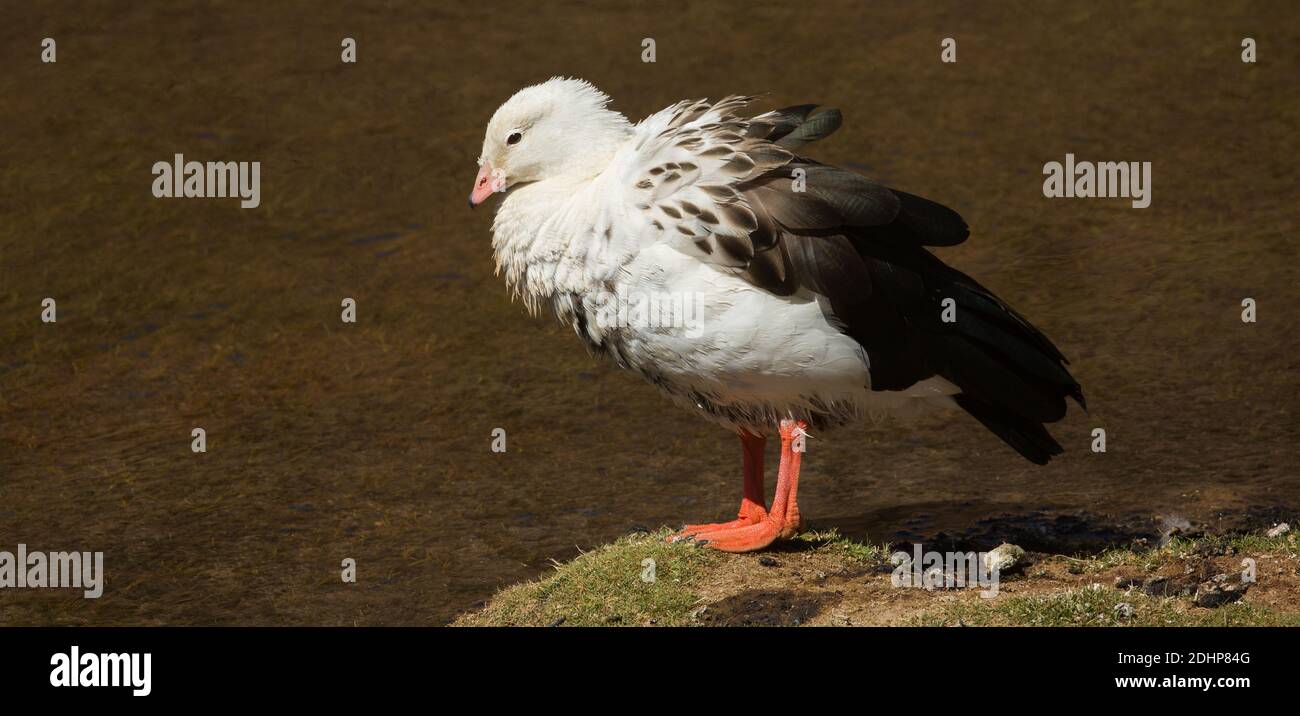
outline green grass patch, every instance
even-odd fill
[[[1300,614],[1280,612],[1242,603],[1229,604],[1212,610],[1191,608],[1187,602],[1172,598],[1157,598],[1100,586],[1089,586],[1047,596],[1002,596],[977,602],[958,602],[914,617],[909,623],[915,626],[1285,626],[1300,626]]]
[[[1154,571],[1162,566],[1194,556],[1198,550],[1207,555],[1238,554],[1271,554],[1282,557],[1300,555],[1300,533],[1294,530],[1287,534],[1276,537],[1267,537],[1261,534],[1249,534],[1230,536],[1206,536],[1193,539],[1181,537],[1172,538],[1165,545],[1146,549],[1115,548],[1107,550],[1097,555],[1069,558],[1079,573],[1094,573],[1121,566],[1134,567],[1147,571]]]
[[[485,610],[462,616],[455,625],[547,626],[561,624],[568,626],[627,625],[679,625],[687,623],[698,600],[694,587],[709,564],[725,556],[718,553],[682,543],[670,544],[664,540],[671,531],[662,529],[653,533],[626,536],[611,544],[584,554],[566,564],[557,564],[555,573],[540,580],[511,587],[499,593]],[[650,577],[653,569],[653,582],[642,577]]]
[[[810,544],[819,552],[832,555],[837,555],[853,562],[870,565],[887,563],[890,552],[888,543],[872,544],[865,544],[843,537],[834,529],[806,532],[795,537],[795,541]]]

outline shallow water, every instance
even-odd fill
[[[726,517],[740,496],[740,450],[736,438],[674,409],[643,383],[587,356],[571,334],[512,305],[491,267],[488,211],[464,208],[485,120],[515,88],[558,72],[583,75],[612,94],[616,107],[638,117],[683,97],[768,91],[771,105],[823,101],[843,108],[847,126],[812,153],[954,206],[973,226],[972,240],[939,255],[987,284],[1041,326],[1069,356],[1091,406],[1052,428],[1068,452],[1046,469],[1026,463],[964,415],[856,426],[812,439],[799,495],[806,519],[864,539],[983,545],[1010,538],[1034,549],[1079,551],[1186,530],[1250,528],[1297,511],[1297,293],[1294,190],[1294,60],[1279,50],[1266,62],[1244,67],[1223,27],[1267,27],[1270,46],[1295,47],[1299,30],[1274,7],[1177,11],[1177,19],[1073,6],[1035,18],[999,7],[865,8],[855,4],[747,3],[741,16],[709,3],[670,13],[602,6],[359,10],[274,4],[245,15],[233,9],[26,9],[0,36],[11,50],[53,33],[61,42],[56,66],[13,60],[0,78],[7,130],[0,146],[0,477],[0,546],[105,551],[105,596],[91,603],[54,590],[0,593],[0,623],[442,623],[501,588],[635,528]],[[1143,211],[1106,201],[1043,199],[1039,169],[1068,152],[1094,159],[1153,161],[1155,202]],[[195,159],[262,161],[262,207],[240,211],[235,200],[156,200],[149,194],[151,164],[180,151]],[[726,44],[690,43],[689,27],[725,22]],[[958,65],[938,63],[938,37],[961,28]],[[344,68],[336,52],[341,34],[359,37],[360,63]],[[1260,322],[1239,321],[1241,297],[1258,299]],[[641,37],[658,39],[658,63],[640,63]],[[58,298],[57,324],[37,320],[45,296]],[[339,321],[342,298],[357,299],[358,323]],[[357,559],[358,583],[339,580],[342,559]],[[208,452],[190,452],[192,428],[207,430]],[[1107,453],[1089,451],[1095,427],[1108,430]],[[507,430],[508,452],[490,451],[495,427]]]

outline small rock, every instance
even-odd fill
[[[759,557],[758,561],[760,565],[767,567],[780,567],[780,562],[772,557],[764,555],[764,556]]]
[[[1141,577],[1129,576],[1120,576],[1115,579],[1114,586],[1118,589],[1126,589],[1124,590],[1143,587],[1144,581]]]
[[[1135,610],[1132,604],[1122,602],[1115,605],[1114,610],[1113,610],[1117,619],[1132,619],[1135,615]]]
[[[1272,538],[1284,535],[1290,532],[1290,524],[1283,522],[1266,531],[1266,536]]]
[[[1180,516],[1172,515],[1163,518],[1164,527],[1159,542],[1160,547],[1165,546],[1172,538],[1180,536],[1189,536],[1193,530],[1192,526],[1188,520]]]
[[[1190,596],[1196,590],[1195,582],[1180,578],[1173,578],[1162,576],[1153,578],[1144,585],[1143,592],[1149,596],[1160,597]]]
[[[1214,608],[1240,600],[1249,588],[1249,584],[1243,583],[1216,583],[1211,581],[1203,583],[1198,587],[1195,598],[1196,605],[1207,608]]]
[[[705,605],[698,608],[691,612],[690,616],[693,621],[698,621],[702,619],[708,610],[708,606]]]
[[[1026,564],[1025,555],[1025,550],[1018,546],[1008,543],[1004,543],[984,555],[984,566],[986,570],[1003,575],[1010,574],[1023,568]]]
[[[1215,546],[1206,542],[1198,542],[1191,551],[1191,554],[1202,557],[1217,556],[1223,555],[1225,551],[1223,547],[1219,546]]]

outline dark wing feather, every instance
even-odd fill
[[[968,227],[959,214],[945,206],[921,197],[899,191],[892,190],[900,203],[898,232],[905,234],[910,240],[924,246],[952,246],[962,243],[969,235]]]
[[[853,173],[797,157],[731,185],[756,220],[749,239],[754,252],[744,274],[754,284],[784,296],[804,287],[826,297],[845,332],[860,343],[869,356],[873,390],[901,390],[937,374],[962,389],[955,402],[1025,457],[1041,464],[1062,450],[1042,425],[1064,417],[1066,396],[1084,404],[1082,390],[1066,368],[1065,358],[1044,334],[979,283],[930,254],[925,246],[953,246],[967,239],[968,227],[957,213],[936,202],[880,185]],[[788,147],[828,134],[824,126],[838,127],[838,115],[823,126],[812,126],[807,106],[765,114],[772,127],[765,138]],[[951,297],[956,305],[957,322],[942,322],[943,300]],[[803,191],[796,190],[797,170],[803,170]]]
[[[775,110],[754,118],[750,121],[749,136],[761,138],[779,145],[787,149],[796,149],[806,144],[822,139],[836,131],[842,125],[842,115],[838,109],[831,108],[815,114],[810,114],[819,106],[814,104],[806,104]]]
[[[796,149],[806,144],[820,140],[836,131],[842,125],[842,115],[838,109],[828,109],[809,118],[784,137],[780,138],[777,143],[789,149]]]
[[[805,104],[771,111],[750,119],[749,136],[765,139],[771,142],[775,142],[788,135],[806,120],[810,113],[819,105],[813,104]]]
[[[739,271],[751,283],[781,296],[807,289],[826,298],[841,330],[861,344],[868,357],[872,390],[902,390],[930,377],[942,376],[962,390],[955,402],[1028,459],[1044,463],[1061,449],[1042,426],[1065,415],[1067,396],[1083,404],[1083,394],[1060,351],[1034,326],[979,283],[930,254],[925,247],[957,245],[968,237],[967,225],[955,211],[924,198],[885,187],[856,174],[796,156],[791,149],[831,134],[842,120],[833,109],[813,115],[814,105],[786,108],[745,120],[735,114],[748,98],[735,97],[715,103],[686,101],[674,107],[665,127],[641,141],[631,185],[637,207],[649,213],[654,236],[706,261]],[[956,323],[941,321],[945,298],[956,302]]]

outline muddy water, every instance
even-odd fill
[[[1294,514],[1297,507],[1296,255],[1294,137],[1297,27],[1278,6],[1146,14],[1066,6],[1037,18],[994,7],[883,8],[746,2],[742,11],[709,2],[656,11],[604,5],[331,9],[277,4],[250,9],[28,8],[0,30],[5,127],[0,168],[0,545],[105,551],[106,595],[92,603],[53,590],[0,593],[0,623],[439,624],[505,586],[633,529],[726,516],[739,497],[739,441],[666,405],[649,387],[587,356],[571,335],[512,306],[490,263],[490,210],[464,208],[485,120],[518,85],[558,73],[586,76],[612,94],[619,109],[638,117],[683,97],[768,91],[771,105],[823,101],[843,108],[847,126],[813,154],[953,205],[973,226],[973,239],[941,256],[979,278],[1042,326],[1071,358],[1091,405],[1053,429],[1068,453],[1045,469],[1025,463],[964,415],[860,425],[812,439],[800,496],[807,519],[865,539],[980,544],[1008,538],[1039,549],[1085,550],[1184,529],[1231,530]],[[1110,200],[1044,200],[1040,168],[1068,152],[1093,160],[1154,162],[1154,204],[1138,211]],[[262,161],[262,206],[242,211],[234,200],[154,200],[149,167],[179,151],[194,160]],[[1259,27],[1268,60],[1244,66],[1228,27]],[[58,64],[37,64],[34,38],[58,37]],[[938,63],[938,39],[958,33],[958,64]],[[341,36],[357,37],[359,63],[344,67],[337,57]],[[57,324],[38,322],[42,298],[58,298]],[[1260,321],[1242,324],[1240,301],[1256,298]],[[640,63],[640,40],[657,39],[657,63]],[[357,300],[357,324],[340,322],[342,298]],[[194,427],[207,430],[207,453],[190,452]],[[340,581],[342,559],[357,560],[357,583]],[[1107,452],[1090,451],[1094,428],[1107,430]],[[508,451],[492,453],[491,432],[506,429]],[[703,42],[698,27],[728,28]]]

